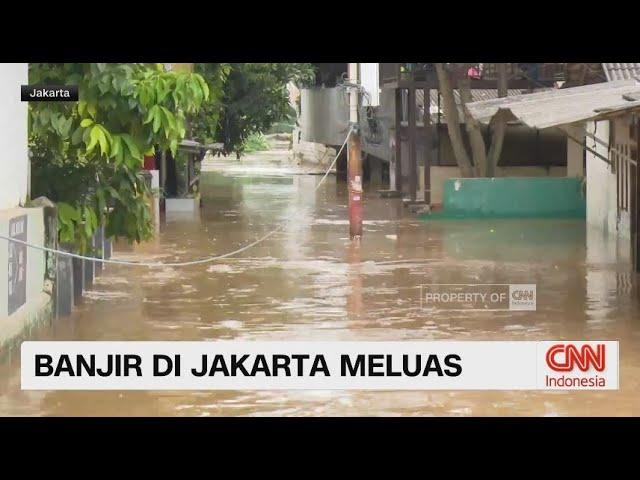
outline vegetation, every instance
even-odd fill
[[[471,101],[471,95],[469,79],[466,73],[471,64],[449,64],[435,63],[443,104],[443,110],[452,147],[463,177],[494,177],[501,153],[506,129],[507,119],[503,112],[495,116],[490,126],[491,134],[491,142],[488,152],[479,124],[468,114],[466,103]],[[461,104],[464,115],[464,121],[467,131],[471,148],[471,156],[468,152],[462,138],[459,117],[454,95],[454,83],[451,76],[457,77],[457,85],[460,91]],[[508,93],[507,71],[504,63],[496,64],[498,76],[498,97],[506,97]]]
[[[225,85],[231,69],[231,64],[200,63],[195,65],[194,70],[198,73],[205,79],[210,92],[209,98],[204,101],[197,115],[193,115],[189,118],[190,130],[190,138],[198,140],[206,144],[217,142],[217,131],[222,108],[221,101],[224,96]]]
[[[157,150],[170,150],[175,153],[179,143],[186,133],[186,117],[195,115],[203,104],[212,100],[209,85],[200,74],[185,72],[165,72],[160,64],[30,64],[29,81],[33,84],[75,84],[79,86],[80,102],[53,102],[31,103],[29,110],[29,139],[32,157],[32,196],[45,196],[58,203],[59,241],[77,244],[81,251],[85,251],[94,232],[101,225],[106,225],[106,236],[121,237],[138,242],[152,235],[150,214],[146,201],[149,190],[142,175],[143,155],[151,155]]]
[[[80,102],[51,102],[31,103],[29,107],[29,140],[32,159],[32,197],[45,196],[58,204],[59,241],[76,245],[85,252],[96,229],[104,224],[107,237],[120,237],[139,242],[152,236],[151,217],[147,202],[150,192],[143,175],[143,156],[169,150],[175,155],[180,141],[187,136],[206,143],[222,142],[225,153],[264,148],[266,140],[260,135],[279,121],[289,122],[296,116],[289,102],[288,82],[303,84],[314,79],[312,64],[257,63],[195,64],[195,72],[166,71],[161,64],[93,64],[31,64],[29,74],[31,84],[79,85]]]
[[[261,132],[267,132],[275,123],[295,117],[295,112],[290,103],[287,85],[290,81],[300,86],[305,86],[315,79],[314,67],[307,63],[232,63],[227,65],[213,64],[197,64],[196,69],[208,79],[210,72],[214,72],[214,80],[219,78],[215,76],[220,72],[224,78],[222,89],[221,104],[217,119],[215,131],[205,108],[199,115],[200,119],[195,133],[197,137],[206,141],[212,139],[224,145],[223,154],[234,152],[239,156],[244,149],[249,136]]]
[[[268,140],[263,134],[258,132],[250,135],[245,141],[243,145],[243,151],[246,153],[269,150],[270,146]]]

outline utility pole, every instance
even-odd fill
[[[360,241],[362,234],[362,207],[363,183],[362,179],[363,175],[361,145],[361,139],[359,131],[358,116],[358,103],[359,91],[357,87],[358,83],[358,63],[349,63],[349,81],[351,85],[350,98],[350,120],[351,133],[348,140],[348,188],[349,198],[348,202],[350,231],[350,239]]]

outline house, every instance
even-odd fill
[[[20,100],[20,85],[28,85],[28,63],[9,63],[0,65],[0,151],[0,234],[42,246],[45,242],[45,224],[44,207],[26,207],[29,196],[29,168],[27,118],[27,103]],[[36,322],[49,319],[52,304],[51,292],[47,290],[45,256],[44,252],[0,239],[0,351],[4,350],[9,343]]]
[[[447,131],[439,86],[433,64],[415,64],[383,63],[379,65],[380,105],[372,107],[360,107],[360,122],[364,156],[365,180],[387,185],[408,200],[436,206],[442,202],[442,190],[445,179],[460,176]],[[301,91],[300,125],[300,140],[336,147],[341,144],[349,126],[347,86],[347,64],[317,64],[316,85]],[[543,132],[518,125],[508,125],[499,167],[498,175],[543,176],[563,176],[567,174],[566,158],[567,152],[567,139],[559,132]],[[566,79],[565,64],[507,64],[509,73],[508,92],[511,96],[553,87]],[[494,64],[478,64],[468,70],[472,100],[479,101],[498,97],[496,68]],[[455,90],[456,103],[461,105],[459,91]],[[469,143],[466,132],[462,129],[463,141]],[[346,156],[339,165],[339,170],[344,169]],[[484,135],[489,135],[488,128],[484,128]]]
[[[638,153],[640,149],[640,64],[601,64],[608,81],[503,99],[475,102],[467,105],[470,115],[479,122],[487,125],[498,111],[507,112],[513,121],[543,131],[557,130],[563,132],[572,146],[568,153],[568,168],[570,172],[580,172],[583,162],[586,167],[586,221],[589,226],[604,234],[622,242],[630,252],[629,260],[635,270],[640,272],[640,237],[638,233],[640,222],[640,185],[638,167]]]

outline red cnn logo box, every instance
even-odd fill
[[[583,345],[580,350],[573,344],[556,344],[549,348],[546,354],[546,364],[553,370],[559,372],[563,372],[572,371],[576,365],[580,371],[587,372],[591,366],[598,372],[603,372],[606,366],[605,349],[605,344],[597,344],[595,349],[589,345]]]

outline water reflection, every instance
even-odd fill
[[[7,415],[540,415],[632,415],[640,413],[640,385],[639,308],[637,276],[628,272],[624,248],[591,231],[580,221],[459,221],[421,222],[407,215],[397,200],[377,198],[373,191],[365,195],[364,241],[357,247],[348,240],[346,186],[331,178],[314,194],[319,175],[243,175],[237,171],[232,175],[204,173],[202,189],[204,207],[197,217],[169,216],[157,240],[129,251],[120,250],[117,256],[148,260],[176,261],[223,253],[252,241],[288,219],[285,229],[236,258],[189,268],[137,269],[110,265],[73,315],[39,336],[62,340],[426,340],[455,339],[502,340],[587,339],[620,340],[620,392],[201,392],[22,392],[19,388],[19,366],[15,360],[0,367],[0,413]],[[426,283],[537,283],[537,312],[425,312],[420,309],[418,285]]]

